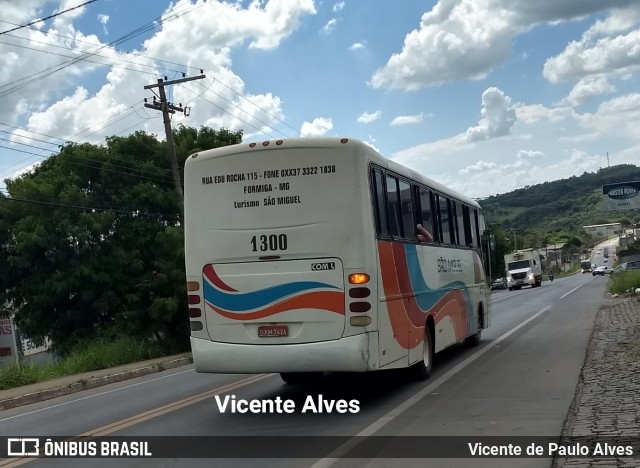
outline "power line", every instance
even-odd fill
[[[43,22],[47,20],[58,16],[68,12],[82,7],[89,4],[94,2],[98,0],[89,0],[89,1],[74,7],[56,13],[51,15],[44,18],[35,20],[27,24],[15,27],[15,28],[2,32],[0,32],[0,35],[6,34],[13,31],[27,27],[31,26],[40,22]]]
[[[118,119],[106,125],[101,126],[87,134],[81,137],[79,136],[83,133],[91,130],[93,127],[88,127],[78,132],[71,137],[72,140],[79,137],[83,140],[88,140],[90,136],[103,130],[110,126],[123,120],[131,115],[130,109],[135,113],[135,104],[123,110],[96,123],[96,125],[100,124],[120,115],[124,112],[128,112],[128,115],[124,115]],[[137,104],[142,103],[139,101]]]
[[[5,196],[0,197],[0,201],[6,201],[19,202],[47,206],[51,206],[65,208],[79,209],[85,211],[99,211],[130,215],[131,216],[142,216],[159,217],[174,216],[174,213],[153,213],[142,211],[138,208],[133,208],[126,210],[122,207],[115,208],[113,207],[85,206],[68,204],[59,202],[49,202],[37,200],[13,197],[5,190],[0,189],[0,194]]]
[[[268,128],[283,135],[288,138],[290,136],[281,131],[276,129],[269,124],[258,118],[239,106],[233,102],[227,99],[223,96],[214,91],[210,91],[215,95],[238,109],[264,125]],[[259,107],[257,108],[264,112],[269,113],[263,109]],[[198,83],[198,84],[204,88],[204,86],[202,83]],[[206,90],[198,97],[202,97],[202,96]],[[214,78],[214,82],[216,81]]]
[[[5,141],[24,146],[37,149],[44,151],[52,151],[52,150],[28,144],[19,142],[15,142],[11,140],[6,138],[0,137],[0,141]]]
[[[66,141],[64,139],[50,135],[31,130],[25,129],[24,128],[9,124],[1,122],[0,121],[0,125],[2,125],[19,130],[21,130],[32,133],[37,134],[41,136],[45,136],[50,138],[57,139],[62,141]]]
[[[171,181],[169,175],[169,170],[165,168],[158,168],[161,173],[147,171],[133,167],[84,157],[86,158],[79,159],[75,156],[71,155],[65,155],[69,158],[75,158],[78,160],[92,162],[126,170],[127,172],[120,171],[103,167],[94,166],[90,164],[83,164],[79,162],[67,161],[75,165],[104,170],[106,172],[112,172],[121,174],[126,176],[128,175],[145,179],[165,184]],[[12,142],[21,145],[41,150],[44,152],[48,151],[52,153],[48,155],[33,153],[33,152],[7,146],[0,146],[1,149],[6,149],[32,155],[21,161],[5,168],[1,172],[6,175],[11,168],[21,164],[35,156],[45,159],[53,155],[57,152],[52,149],[48,149],[33,145],[18,142],[0,137],[0,140]],[[142,122],[137,122],[132,126],[127,128],[123,132],[127,131],[131,128],[137,126]],[[55,143],[44,142],[43,140],[33,139],[40,142],[60,146]],[[66,143],[77,144],[81,143],[67,140]],[[108,125],[111,125],[128,116],[125,116]],[[20,128],[12,125],[7,126],[14,128]],[[34,139],[24,135],[21,137]],[[4,133],[10,133],[2,130],[0,131]],[[40,134],[44,136],[51,136],[44,134]],[[101,129],[92,132],[95,133]],[[163,173],[168,175],[162,175]]]
[[[234,118],[240,121],[253,128],[257,131],[266,135],[273,139],[276,139],[276,137],[270,134],[248,122],[236,116],[227,110],[211,101],[205,97],[201,95],[200,98],[224,112],[230,115]],[[185,89],[195,95],[196,93],[188,88],[185,87]]]
[[[47,141],[32,137],[31,137],[24,135],[18,135],[19,138],[24,138],[35,141],[51,145],[61,146],[60,144]],[[15,133],[4,130],[0,130],[0,133],[5,133],[11,135],[15,135],[13,134]],[[7,140],[5,141],[10,141],[15,143],[20,144],[20,143],[13,140]],[[53,138],[55,137],[50,137]]]
[[[107,44],[103,45],[92,52],[87,52],[74,59],[51,66],[33,74],[33,78],[24,77],[19,80],[27,80],[17,84],[18,79],[4,86],[8,86],[14,83],[14,86],[4,91],[0,92],[0,97],[4,97],[29,85],[50,76],[55,73],[96,54],[104,48],[125,42],[156,27],[156,21],[164,19],[160,17],[134,30]],[[163,22],[167,22],[185,15],[204,5],[204,1],[203,3],[195,5],[183,12],[179,13],[175,12],[165,17]]]
[[[200,68],[146,55],[132,51],[126,51],[113,47],[113,51],[123,54],[128,54],[137,57],[145,58],[156,62],[160,62],[180,67],[183,69],[191,69],[198,70]],[[58,34],[51,31],[44,31],[33,27],[28,28],[49,36],[54,36],[66,39],[72,40],[76,42],[89,44],[95,46],[95,42],[80,39],[73,36]],[[52,44],[42,41],[37,41],[34,39],[12,34],[8,34],[9,37],[24,40],[28,40],[31,42],[39,43],[68,50],[82,51],[79,49],[70,49],[66,47]],[[0,22],[15,25],[15,23],[0,19]],[[25,47],[15,44],[7,43],[3,42],[3,43],[20,47]],[[171,69],[165,69],[168,71],[176,71]],[[97,55],[101,57],[107,57],[102,55]],[[158,68],[165,70],[162,66]],[[116,59],[121,61],[124,59]],[[137,62],[129,62],[132,63],[139,63]]]
[[[154,177],[145,174],[152,174],[148,171],[145,171],[140,169],[109,162],[88,158],[83,158],[73,155],[65,155],[67,159],[65,162],[77,166],[84,167],[101,171],[114,173],[158,182],[164,184],[171,183],[172,179],[169,177],[164,178]],[[131,172],[125,172],[114,169],[87,164],[79,162],[74,162],[72,159],[97,163],[99,164],[112,166],[116,168],[126,169]],[[0,148],[34,155],[43,159],[46,159],[53,155],[47,156],[4,146],[0,146]],[[30,145],[22,144],[26,146],[47,151],[46,149]],[[141,172],[140,174],[134,174],[135,170]],[[159,168],[162,170],[166,171],[166,169]],[[0,140],[6,140],[1,138],[0,138]]]
[[[112,67],[156,76],[155,70],[154,72],[136,69],[113,63],[107,63],[96,60],[93,60],[86,58],[81,60],[85,62],[95,63],[99,65]],[[4,44],[34,51],[52,55],[74,59],[78,57],[36,48],[0,41],[0,44]],[[129,63],[143,67],[146,67],[156,69],[155,65],[150,65],[129,61],[122,59],[116,59],[102,55],[94,54],[94,56],[114,60],[118,60],[125,63]],[[69,49],[65,47],[51,44],[47,44],[51,46],[64,49],[74,51],[74,49]],[[16,81],[24,80],[33,75],[27,75],[15,80]],[[1,85],[0,88],[11,85],[10,84]],[[42,42],[40,41],[31,41],[34,42]]]
[[[301,132],[271,113],[262,108],[258,105],[242,94],[236,91],[221,81],[217,80],[219,83],[240,97],[256,107],[283,124],[291,129],[302,136]]]
[[[98,122],[98,124],[105,122],[113,118],[118,116],[124,112],[129,112],[117,120],[102,126],[81,138],[87,140],[92,135],[132,115],[132,111],[136,113],[135,105],[142,103],[141,99],[139,102],[121,111]],[[12,165],[4,168],[0,172],[5,176],[9,174],[10,169],[24,163],[35,156],[39,157],[44,159],[55,154],[58,151],[48,150],[52,153],[46,156],[42,153],[38,154],[30,151],[20,150],[16,148],[5,146],[0,146],[0,149],[6,149],[31,155]],[[0,125],[4,125],[8,127],[60,140],[64,143],[81,144],[81,141],[72,141],[79,135],[91,129],[90,127],[80,131],[66,140],[46,134],[25,129],[13,125],[0,122]],[[139,121],[115,135],[121,134],[143,123]],[[145,121],[157,117],[146,117]],[[21,137],[33,139],[25,135],[20,135]]]

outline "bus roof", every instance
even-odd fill
[[[192,154],[187,161],[193,158],[204,159],[222,157],[234,154],[256,151],[266,151],[285,148],[344,148],[345,144],[357,145],[364,150],[369,160],[402,176],[406,177],[442,193],[481,210],[480,205],[473,199],[421,174],[383,156],[370,146],[360,140],[353,138],[329,137],[306,137],[302,138],[291,138],[243,143],[216,148]]]

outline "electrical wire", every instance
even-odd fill
[[[131,55],[135,57],[144,58],[156,62],[160,62],[179,67],[182,69],[186,69],[199,70],[200,68],[150,56],[132,51],[125,51],[113,47],[114,52]],[[95,42],[80,39],[76,37],[72,36],[58,34],[51,31],[44,31],[34,27],[30,27],[29,29],[39,32],[48,36],[54,36],[70,40],[76,42],[89,44],[95,46]],[[14,38],[42,44],[74,51],[83,52],[78,49],[70,49],[67,47],[57,45],[14,34],[8,34],[8,36]],[[159,68],[170,72],[177,71],[168,68],[158,67]],[[16,24],[3,20],[0,19],[0,22],[11,24]],[[3,42],[2,43],[13,45],[17,47],[26,47]],[[116,60],[114,58],[96,54],[97,56],[110,58]],[[131,62],[129,63],[139,64],[139,62]],[[121,60],[124,61],[124,59],[116,59]]]
[[[119,173],[125,175],[129,175],[165,184],[174,182],[170,170],[161,168],[160,175],[154,172],[144,171],[134,167],[88,158],[79,159],[83,161],[93,162],[115,168],[124,169],[129,172],[124,172],[113,169],[103,168],[105,171]],[[3,175],[7,173],[9,169],[25,162],[35,156],[45,159],[56,153],[53,150],[25,143],[16,142],[5,138],[0,138],[0,140],[9,141],[18,144],[33,148],[53,152],[49,155],[39,154],[6,146],[0,146],[0,148],[23,153],[31,154],[32,156],[25,159],[2,170]],[[76,165],[100,169],[99,167],[88,164],[84,164],[77,162],[67,161]],[[134,125],[127,128],[120,133],[125,132],[136,126],[140,125],[141,122],[136,122]],[[126,115],[108,125],[111,125],[129,116],[130,115]],[[81,143],[67,140],[67,143],[79,144]],[[103,130],[106,126],[93,132],[94,133],[98,131]],[[7,125],[12,128],[19,128],[12,125]],[[30,137],[22,135],[25,139]],[[137,170],[139,174],[132,173]],[[89,138],[90,134],[84,138]],[[44,142],[50,144],[56,144],[54,143]],[[68,158],[73,156],[67,155]],[[133,106],[130,107],[135,110]],[[45,134],[40,135],[49,136]],[[6,131],[1,132],[8,133]],[[43,140],[38,141],[45,142]],[[149,120],[150,118],[144,119]]]
[[[31,84],[50,76],[55,73],[86,59],[96,54],[103,49],[115,45],[125,42],[146,32],[156,27],[156,21],[161,20],[165,22],[171,21],[187,14],[204,5],[206,3],[201,3],[193,6],[185,11],[180,13],[174,12],[173,14],[167,15],[164,19],[161,17],[140,27],[109,43],[103,45],[97,49],[91,52],[87,52],[71,60],[48,67],[31,75],[34,78],[28,79],[25,77],[19,80],[25,80],[21,83],[16,84],[18,80],[13,80],[9,85],[14,84],[14,86],[0,92],[0,97],[3,97],[19,90]]]
[[[276,116],[267,111],[268,110],[263,109],[258,105],[242,94],[234,90],[229,86],[222,82],[223,81],[218,80],[219,83],[226,88],[248,102],[256,107],[283,124],[302,136],[304,136],[301,131],[296,129]]]
[[[257,131],[266,135],[273,139],[276,139],[276,137],[270,134],[248,122],[236,116],[227,110],[211,101],[204,96],[200,96],[200,98],[217,108],[226,113],[230,115],[234,118],[240,121],[253,128]],[[198,94],[193,91],[185,87],[185,89],[195,95]]]
[[[216,96],[240,110],[272,130],[279,133],[288,138],[290,137],[283,132],[274,128],[269,124],[258,118],[239,106],[233,102],[227,99],[223,96],[219,94],[214,91],[210,91]],[[204,88],[204,86],[202,83],[198,83],[198,84]],[[202,96],[206,90],[198,97],[202,97]]]
[[[122,207],[115,208],[114,206],[109,207],[89,206],[75,205],[59,202],[49,202],[37,200],[13,197],[5,190],[0,189],[0,194],[4,196],[0,196],[0,203],[4,201],[18,202],[63,208],[79,209],[85,211],[96,211],[109,212],[137,217],[139,216],[156,217],[164,218],[169,217],[178,216],[178,213],[155,213],[143,211],[138,208],[133,208],[126,210]]]
[[[120,65],[113,63],[107,63],[86,58],[82,61],[98,64],[99,65],[112,67],[136,72],[156,76],[156,72],[141,70]],[[4,44],[47,54],[48,55],[52,55],[74,59],[78,56],[73,56],[36,48],[0,41],[0,44]],[[155,65],[150,65],[129,61],[122,59],[118,59],[119,61],[145,67],[156,69]],[[116,60],[111,57],[103,56],[105,55],[93,54],[97,57],[108,58],[106,59]],[[23,80],[32,75],[28,75],[17,79],[15,81]],[[64,49],[69,50],[68,48],[52,45],[54,44],[48,44],[54,47],[58,47]],[[4,85],[0,85],[0,88],[10,85],[6,84]],[[36,43],[40,41],[32,41]]]
[[[0,32],[0,36],[23,28],[28,27],[33,25],[61,15],[70,11],[77,9],[94,2],[98,0],[89,0],[89,1],[71,8],[64,10],[43,18],[35,20],[29,23],[24,25],[20,25],[12,29],[6,31]]]

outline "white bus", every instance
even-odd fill
[[[361,141],[343,138],[299,138],[227,146],[191,155],[185,163],[185,254],[192,350],[196,371],[216,373],[280,373],[285,382],[297,383],[327,372],[359,372],[408,367],[420,378],[429,377],[434,353],[459,342],[479,344],[481,330],[489,325],[488,287],[485,280],[480,237],[485,225],[483,212],[477,202],[385,158]],[[415,228],[421,223],[434,239],[420,242]]]

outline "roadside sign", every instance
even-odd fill
[[[623,182],[603,185],[603,194],[605,206],[607,210],[617,210],[640,209],[640,181],[630,181],[628,182]]]
[[[11,318],[0,318],[0,365],[18,364],[19,357],[16,342],[15,327]]]

